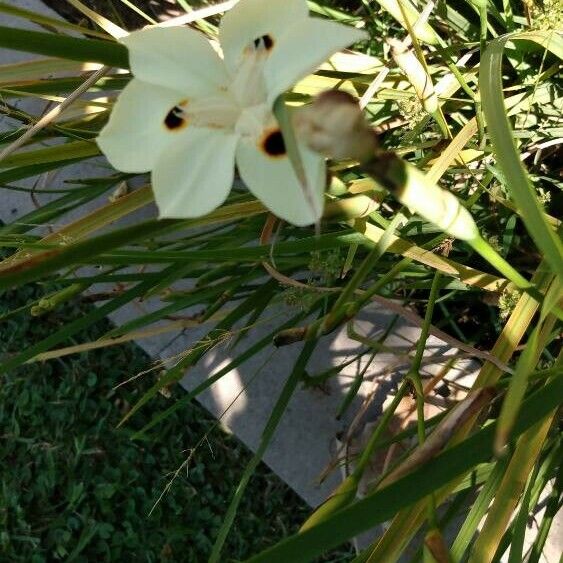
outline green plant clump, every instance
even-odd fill
[[[358,554],[356,562],[395,562],[407,553],[413,537],[425,537],[412,561],[539,562],[562,497],[559,410],[563,393],[561,326],[563,315],[562,185],[560,172],[563,98],[559,76],[563,54],[560,1],[466,0],[418,1],[241,0],[237,3],[167,2],[163,13],[155,13],[159,2],[70,0],[72,21],[60,21],[0,1],[0,11],[23,23],[0,27],[0,48],[38,55],[29,62],[0,65],[0,113],[10,128],[0,134],[0,191],[29,194],[34,207],[0,228],[0,289],[3,293],[1,377],[4,481],[0,543],[10,559],[144,558],[218,562],[241,558],[257,563],[312,561],[386,521],[385,530]],[[326,384],[343,366],[328,365],[317,375],[308,375],[308,363],[324,336],[343,329],[358,345],[349,353],[365,366],[350,383],[336,418],[349,408],[365,383],[378,385],[370,365],[381,352],[401,355],[408,368],[396,374],[397,386],[337,492],[307,518],[281,495],[260,496],[266,487],[260,461],[276,435],[292,397],[304,382]],[[187,476],[181,473],[150,517],[148,512],[178,466],[211,423],[186,406],[224,375],[255,356],[295,343],[296,359],[278,391],[252,457],[216,432],[193,455]],[[114,385],[144,369],[132,348],[113,348],[116,338],[128,341],[195,326],[205,334],[156,377],[150,373],[115,392]],[[428,418],[426,406],[461,355],[481,363],[472,382],[455,389],[441,415]],[[212,349],[229,344],[230,364],[185,395],[173,386]],[[429,381],[423,370],[429,335],[436,335],[461,353],[440,364],[439,375]],[[373,340],[361,335],[355,320],[376,302],[397,315]],[[385,340],[400,316],[421,329],[411,350],[386,346]],[[399,440],[404,448],[358,498],[372,456],[387,457]],[[126,305],[139,313],[118,328],[98,322]],[[411,401],[413,426],[389,435],[398,410]],[[535,539],[525,541],[527,518],[545,504]],[[58,172],[86,162],[98,165],[61,183]],[[46,114],[31,115],[19,101],[31,99],[49,103]],[[72,308],[85,291],[98,296],[99,307]],[[249,345],[245,335],[266,324],[272,332]],[[179,16],[183,30],[163,27],[160,18]],[[208,40],[223,44],[223,61]],[[445,533],[451,521],[461,522],[452,536]],[[172,403],[165,403],[161,393],[172,389]],[[138,306],[159,297],[151,311]],[[147,23],[153,28],[129,34]]]

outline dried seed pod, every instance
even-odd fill
[[[413,87],[417,96],[421,101],[425,110],[430,113],[436,112],[438,108],[438,98],[435,92],[431,78],[420,61],[418,60],[413,51],[404,45],[404,43],[394,38],[388,38],[387,42],[391,49],[391,55],[396,64],[403,72]]]
[[[356,99],[351,95],[345,92],[336,90],[329,90],[316,97],[312,104],[305,106],[296,111],[293,121],[297,136],[313,150],[333,159],[351,159],[364,161],[372,157],[378,145],[376,134],[365,120]]]

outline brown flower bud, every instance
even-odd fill
[[[312,104],[302,107],[295,113],[293,123],[298,138],[313,150],[331,158],[339,160],[347,158],[362,161],[369,159],[377,148],[377,136],[364,118],[356,99],[351,95],[345,92],[336,90],[329,90],[316,97]]]

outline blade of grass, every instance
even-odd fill
[[[451,554],[453,561],[461,561],[463,556],[469,545],[479,525],[492,502],[500,484],[509,462],[510,458],[508,455],[496,462],[487,480],[476,499],[472,504],[469,513],[465,519],[451,548]]]
[[[20,97],[33,94],[46,96],[53,95],[61,95],[67,92],[75,90],[80,85],[83,80],[79,77],[62,77],[64,78],[39,79],[34,82],[26,81],[22,82],[19,80],[0,88],[5,98]],[[113,75],[99,80],[95,85],[90,88],[89,92],[97,92],[120,91],[129,83],[130,79],[127,75],[117,76]],[[74,65],[80,64],[89,67],[94,67],[100,65],[85,63],[79,63],[72,61],[62,61],[71,63]]]
[[[158,22],[147,14],[142,10],[128,0],[121,0],[122,3],[139,15],[149,23],[149,24],[156,25],[158,24]]]
[[[53,350],[39,354],[25,363],[42,362],[74,354],[86,352],[117,345],[127,342],[136,341],[146,338],[151,338],[157,335],[163,334],[174,331],[179,331],[186,328],[201,326],[200,322],[190,319],[186,320],[171,321],[165,325],[138,331],[128,333],[122,336],[113,338],[104,338],[94,341]],[[217,320],[217,318],[213,318],[209,320]]]
[[[510,432],[528,385],[528,375],[533,371],[535,362],[537,361],[537,350],[542,350],[544,346],[540,346],[540,333],[542,330],[542,325],[540,324],[535,326],[529,338],[519,359],[514,373],[511,379],[507,393],[504,399],[498,421],[497,432],[495,439],[495,450],[500,456],[510,436]],[[551,322],[549,329],[554,325]]]
[[[0,65],[0,85],[8,85],[16,83],[20,81],[29,81],[42,79],[55,73],[64,72],[79,72],[85,70],[83,64],[78,62],[52,58],[47,59],[41,59]],[[96,65],[90,65],[95,68],[89,68],[86,70],[97,70]]]
[[[279,328],[278,327],[238,355],[225,366],[193,389],[167,409],[151,419],[151,421],[133,435],[130,439],[136,439],[141,437],[148,431],[179,409],[183,408],[195,398],[215,383],[222,377],[238,367],[263,349],[272,342],[273,337]],[[299,313],[288,320],[281,327],[292,326],[301,319],[305,317],[307,313]]]
[[[56,29],[64,29],[78,32],[84,35],[88,35],[107,40],[108,34],[89,29],[85,27],[68,22],[62,19],[57,19],[49,17],[39,13],[16,6],[12,6],[8,5],[4,2],[0,2],[0,13],[4,13],[13,16],[22,18],[29,21],[49,26]]]
[[[478,536],[467,563],[481,563],[485,561],[492,561],[494,555],[515,508],[529,473],[535,463],[553,420],[554,412],[544,411],[539,421],[535,424],[520,437],[516,450],[509,464],[486,519],[485,523]]]
[[[2,159],[0,162],[0,168],[8,168],[49,163],[59,163],[62,161],[89,158],[101,154],[100,150],[94,142],[88,141],[75,141],[60,145],[33,150],[20,152]]]
[[[524,542],[526,529],[530,511],[530,503],[532,495],[533,487],[540,465],[536,465],[533,472],[530,476],[520,503],[520,508],[514,522],[511,537],[509,557],[507,563],[522,563],[524,560]]]
[[[48,33],[26,30],[3,26],[0,26],[0,47],[77,61],[94,62],[125,69],[129,68],[127,48],[119,43],[94,39],[83,39]]]
[[[547,501],[545,512],[535,541],[532,547],[528,561],[528,563],[539,563],[550,528],[561,507],[561,497],[563,493],[563,464],[560,463],[558,473],[550,495]]]
[[[128,32],[103,16],[85,5],[79,0],[65,0],[78,10],[113,37],[117,39],[127,36]]]
[[[524,222],[532,238],[553,270],[559,278],[563,278],[563,243],[546,220],[543,211],[525,170],[515,146],[513,133],[506,115],[502,85],[502,63],[505,46],[508,41],[523,40],[534,41],[550,50],[557,56],[563,59],[563,38],[556,33],[536,31],[506,35],[490,42],[481,59],[479,78],[482,106],[487,122],[488,130],[498,163],[507,180],[506,185],[521,213]]]

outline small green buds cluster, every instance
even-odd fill
[[[545,189],[540,186],[536,187],[536,192],[539,200],[542,205],[547,206],[551,201],[551,193]]]
[[[509,286],[504,289],[499,297],[498,303],[499,309],[499,314],[502,320],[506,321],[511,314],[519,300],[521,296],[522,292],[517,289],[513,287]]]
[[[343,261],[339,251],[322,252],[317,251],[311,253],[311,258],[308,267],[311,272],[320,276],[325,280],[333,280],[339,277],[342,271]]]
[[[407,122],[409,128],[411,129],[418,125],[426,115],[427,113],[424,109],[420,99],[416,96],[412,96],[399,101],[398,104],[399,110],[401,114]]]
[[[483,235],[483,236],[488,242],[493,249],[498,252],[501,252],[502,248],[503,248],[498,235],[493,235],[487,236]]]
[[[282,299],[286,306],[298,309],[304,311],[308,310],[313,306],[319,295],[313,288],[309,289],[300,287],[288,287],[282,294]]]
[[[560,0],[545,0],[541,1],[533,0],[525,0],[524,2],[528,8],[533,29],[547,31],[563,29],[563,2]]]

